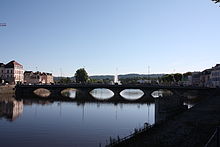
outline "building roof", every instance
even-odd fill
[[[30,74],[34,72],[31,71],[25,71],[24,74]]]
[[[0,67],[4,67],[5,65],[2,63],[0,63]]]
[[[5,65],[5,68],[14,68],[16,66],[24,67],[22,65],[17,62],[13,60],[14,61],[11,61]]]
[[[209,75],[211,73],[212,69],[207,69],[203,71],[202,74],[205,75]]]
[[[38,72],[29,71],[25,71],[24,74],[28,74],[39,75],[51,75],[52,77],[52,73],[41,72],[37,71]]]

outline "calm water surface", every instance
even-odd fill
[[[50,146],[56,147],[60,146],[97,147],[100,143],[103,146],[108,142],[110,137],[117,138],[117,136],[123,137],[133,132],[134,128],[139,128],[143,126],[145,122],[153,124],[155,119],[154,110],[154,104],[120,104],[116,105],[112,104],[87,103],[83,104],[78,104],[73,102],[69,103],[65,102],[57,102],[42,104],[46,102],[40,104],[29,102],[31,101],[22,101],[15,104],[19,106],[9,108],[10,106],[6,108],[14,110],[6,110],[5,116],[0,119],[0,138],[1,142],[0,146],[6,147],[9,146],[29,147]],[[1,103],[1,107],[7,105],[5,101]],[[9,113],[14,113],[13,115]]]

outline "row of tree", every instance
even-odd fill
[[[188,79],[188,75],[189,76],[193,74],[190,72],[188,72],[183,74],[179,73],[171,74],[167,74],[159,78],[149,78],[145,77],[139,78],[141,77],[128,78],[120,79],[122,84],[137,84],[138,82],[138,80],[150,80],[151,82],[152,83],[156,81],[160,83],[169,83],[183,81]],[[59,81],[59,83],[64,84],[68,84],[73,82],[80,83],[102,83],[107,84],[111,82],[113,80],[111,79],[90,79],[87,72],[84,68],[81,68],[77,70],[74,76],[74,81],[69,78],[70,77],[65,78],[61,78]]]
[[[160,78],[159,79],[160,83],[167,83],[176,82],[183,81],[188,79],[188,76],[190,76],[193,74],[190,72],[188,72],[183,74],[179,73],[171,74],[167,74],[163,76]]]

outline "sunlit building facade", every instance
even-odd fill
[[[23,83],[24,79],[24,70],[22,65],[17,62],[13,60],[13,61],[10,62],[6,64],[0,63],[0,77],[2,81],[3,79],[6,83],[13,84]]]
[[[50,84],[54,83],[54,81],[52,73],[38,72],[40,71],[36,72],[30,71],[25,71],[24,74],[24,83],[27,84]]]

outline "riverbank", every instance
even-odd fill
[[[172,147],[176,146],[181,147],[191,147],[204,146],[213,133],[216,127],[220,125],[220,98],[219,94],[211,97],[203,99],[202,101],[192,108],[173,118],[159,125],[157,125],[148,131],[144,132],[125,141],[115,146],[122,147],[124,146],[129,147],[141,147],[145,146],[156,147],[168,147],[166,146]]]
[[[15,92],[15,86],[13,85],[3,85],[5,86],[0,86],[0,95],[3,94],[14,94]]]

